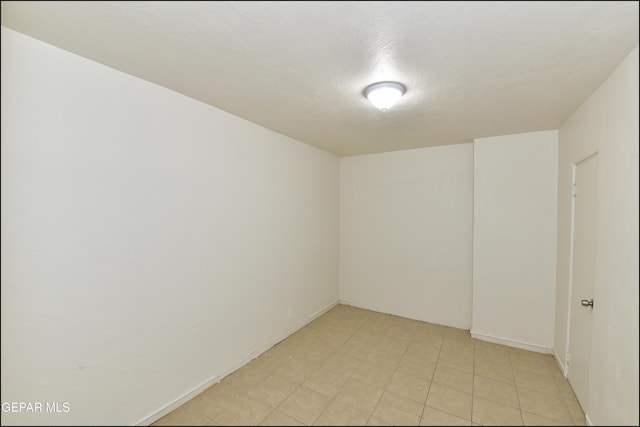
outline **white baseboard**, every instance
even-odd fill
[[[134,425],[138,426],[147,426],[158,420],[179,407],[222,379],[222,376],[218,376],[206,381],[181,397],[158,411],[146,417]]]
[[[565,365],[560,358],[554,346],[552,349],[554,358],[556,361],[564,377],[567,378],[567,370]]]
[[[313,321],[314,320],[333,308],[334,307],[340,303],[340,301],[338,300],[334,302],[317,311],[317,312],[309,316],[309,322]]]
[[[522,349],[546,354],[553,354],[552,349],[549,347],[542,346],[528,343],[524,343],[519,341],[502,338],[489,335],[482,334],[472,331],[470,331],[472,338],[503,345]]]
[[[246,356],[242,358],[230,369],[225,370],[223,374],[214,377],[206,381],[185,394],[181,397],[143,419],[135,424],[137,426],[147,426],[153,423],[190,400],[227,376],[251,361],[274,346],[311,322],[340,303],[339,300],[329,304],[308,317],[303,323],[281,337],[271,341],[262,347],[251,352]]]
[[[378,313],[391,315],[421,322],[458,329],[462,329],[469,332],[469,326],[463,322],[450,321],[449,319],[437,318],[427,318],[405,313],[393,312],[376,307],[366,306],[356,304],[355,302],[350,300],[340,299],[338,303]]]

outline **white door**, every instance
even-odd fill
[[[596,251],[597,178],[598,170],[598,156],[594,155],[576,164],[575,175],[573,228],[574,226],[570,315],[570,330],[569,345],[570,359],[568,371],[568,378],[582,407],[586,413],[589,382],[589,369],[592,329],[592,311],[598,309],[597,301],[593,300]]]

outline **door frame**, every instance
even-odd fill
[[[573,273],[575,218],[575,201],[574,192],[576,188],[576,181],[577,167],[583,163],[596,156],[600,153],[596,150],[582,159],[572,163],[571,200],[571,218],[570,235],[569,268],[569,284],[568,289],[567,312],[566,344],[565,349],[565,359],[563,376],[568,379],[571,358],[570,354],[571,334],[571,303],[573,295]]]

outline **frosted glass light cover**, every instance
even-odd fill
[[[365,95],[370,102],[377,108],[385,110],[394,106],[405,92],[405,88],[402,84],[395,82],[379,82],[381,83],[376,83],[369,86],[365,89]]]

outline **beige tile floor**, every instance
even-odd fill
[[[585,425],[585,418],[572,390],[551,356],[471,339],[468,331],[408,319],[343,305],[338,305],[260,356],[158,421],[153,425]]]

